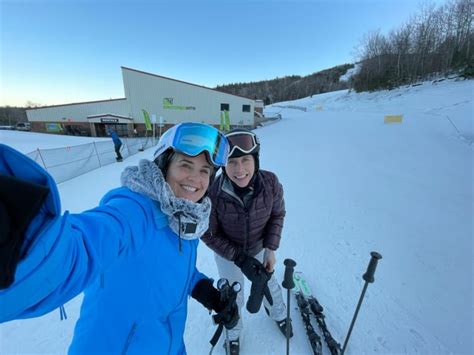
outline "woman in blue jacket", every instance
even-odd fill
[[[0,323],[16,319],[38,317],[60,306],[83,291],[84,297],[69,353],[160,354],[186,354],[183,338],[187,311],[187,301],[189,294],[209,309],[217,312],[227,328],[232,328],[239,321],[235,301],[229,304],[220,300],[219,293],[212,285],[212,281],[199,272],[196,267],[196,254],[199,238],[207,230],[211,204],[206,192],[218,168],[225,165],[229,149],[227,140],[215,127],[197,123],[181,123],[169,129],[160,140],[152,161],[142,160],[138,166],[126,168],[121,177],[122,187],[113,190],[104,196],[98,207],[79,214],[60,214],[60,205],[57,187],[50,175],[32,160],[9,147],[0,144],[0,295]]]

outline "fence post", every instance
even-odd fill
[[[93,142],[95,153],[96,151],[97,159],[98,157],[99,167],[103,166],[101,164],[100,158],[96,147],[95,141]]]
[[[129,156],[130,156],[132,155],[129,147],[129,139],[127,138],[125,138],[125,142]]]
[[[41,152],[39,148],[37,148],[38,153],[43,164],[43,168],[44,166],[45,170],[48,170],[45,163],[43,158],[41,154]]]

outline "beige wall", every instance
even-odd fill
[[[126,99],[117,99],[115,100],[99,101],[93,102],[70,104],[45,107],[33,109],[29,109],[26,111],[28,119],[32,123],[36,121],[45,122],[87,122],[87,116],[108,113],[129,117],[129,106]]]
[[[158,122],[161,115],[167,124],[172,124],[184,121],[202,122],[215,125],[220,125],[220,103],[229,103],[231,125],[254,126],[254,100],[223,93],[207,88],[125,68],[122,69],[125,94],[130,104],[130,109],[135,122],[144,122],[142,109],[146,110],[151,118],[154,113]],[[163,98],[172,98],[174,106],[193,107],[196,109],[168,109],[163,106]],[[243,104],[250,105],[250,112],[242,112]]]

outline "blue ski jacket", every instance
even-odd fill
[[[51,192],[41,209],[28,228],[24,245],[28,246],[25,257],[17,267],[14,285],[0,292],[0,323],[16,319],[37,317],[53,310],[84,291],[84,296],[79,319],[75,327],[74,336],[69,349],[70,354],[102,353],[121,354],[186,354],[183,338],[187,311],[187,300],[197,282],[205,277],[196,268],[196,253],[199,240],[181,240],[181,252],[178,245],[178,237],[168,226],[167,217],[161,212],[157,202],[124,187],[113,190],[104,196],[98,207],[79,214],[61,214],[58,190],[51,176],[31,159],[7,146],[0,144],[0,174],[6,174],[51,187]]]
[[[110,134],[112,139],[115,146],[120,146],[122,145],[122,141],[120,139],[118,135],[115,131],[111,131]]]

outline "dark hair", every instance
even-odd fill
[[[172,149],[168,149],[160,155],[154,160],[155,163],[161,171],[163,175],[163,176],[166,180],[167,171],[170,163],[175,153],[176,152]]]

